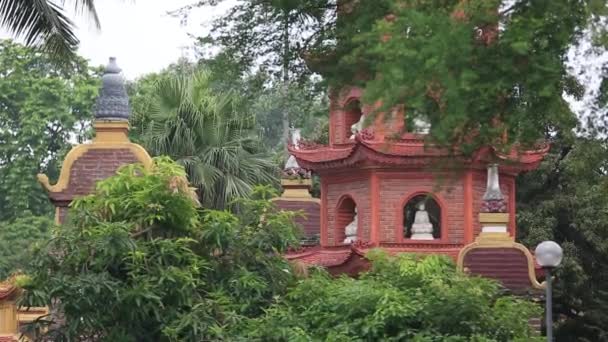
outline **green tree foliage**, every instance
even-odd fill
[[[445,257],[435,256],[421,257],[407,254],[391,257],[379,250],[371,254],[372,270],[357,279],[346,277],[332,279],[324,272],[317,272],[310,277],[299,282],[298,286],[285,297],[267,310],[263,317],[248,320],[236,329],[237,340],[262,341],[526,341],[543,340],[533,335],[528,324],[528,319],[540,315],[540,308],[529,302],[500,294],[498,284],[486,279],[469,277],[457,272],[454,265]]]
[[[565,256],[562,265],[556,270],[555,297],[555,310],[558,320],[557,337],[559,341],[602,341],[608,339],[608,250],[608,146],[605,140],[580,138],[573,142],[561,139],[555,141],[551,152],[538,170],[521,177],[518,181],[518,224],[520,237],[526,245],[533,246],[544,240],[555,240],[563,247]]]
[[[324,94],[315,91],[307,87],[292,84],[288,88],[286,93],[282,87],[271,87],[261,90],[258,97],[252,101],[251,107],[256,119],[256,126],[260,136],[267,148],[279,151],[285,144],[283,137],[282,113],[286,110],[289,114],[289,122],[294,127],[301,128],[303,137],[312,137],[316,140],[324,140],[321,136],[323,132],[327,133],[328,113],[329,104]]]
[[[300,86],[310,83],[311,72],[306,66],[302,58],[305,49],[312,37],[324,31],[326,22],[330,22],[331,10],[336,7],[330,0],[250,0],[238,2],[229,8],[227,13],[212,22],[209,34],[198,39],[198,46],[204,51],[216,51],[220,48],[219,54],[214,58],[210,58],[211,65],[223,75],[229,75],[236,79],[244,76],[255,68],[270,76],[268,80],[280,91],[275,95],[282,110],[274,114],[281,123],[281,142],[287,141],[290,127],[295,124],[289,120],[293,115],[290,99],[291,83],[296,83]],[[194,8],[207,8],[221,4],[223,0],[203,0],[174,12],[185,19]]]
[[[74,33],[75,28],[73,23],[65,14],[63,8],[64,2],[58,3],[56,1],[42,0],[0,0],[0,25],[3,29],[7,30],[16,37],[23,38],[27,45],[39,45],[51,55],[56,62],[63,58],[64,63],[77,57],[75,52],[79,42]],[[76,12],[87,12],[98,28],[100,26],[95,7],[94,0],[75,0],[74,4]]]
[[[261,144],[254,131],[254,118],[243,104],[242,99],[233,92],[219,92],[210,87],[210,74],[204,71],[199,71],[192,75],[174,74],[157,80],[153,95],[148,98],[146,116],[141,124],[142,130],[141,140],[148,151],[155,155],[168,155],[185,167],[191,183],[197,187],[204,207],[222,209],[228,206],[235,198],[248,196],[255,185],[275,183],[278,175],[276,167],[263,150]],[[141,118],[133,118],[141,122]]]
[[[329,10],[336,7],[330,0],[248,0],[239,2],[229,8],[227,12],[212,23],[209,34],[198,39],[199,46],[204,49],[211,47],[216,49],[220,46],[223,58],[218,60],[225,70],[239,70],[241,74],[253,67],[266,69],[272,73],[275,79],[284,81],[297,80],[304,80],[310,73],[301,57],[309,38],[315,33],[323,30],[324,26],[319,24],[328,20]],[[204,0],[178,10],[173,13],[186,19],[191,11],[196,8],[207,8],[220,4],[226,0]]]
[[[36,174],[42,172],[53,178],[57,178],[62,158],[71,146],[70,141],[81,141],[87,136],[94,100],[97,93],[98,81],[94,70],[90,69],[83,58],[73,58],[70,67],[58,67],[46,53],[17,44],[9,40],[2,40],[0,44],[0,279],[21,268],[27,261],[29,247],[37,241],[49,237],[54,212],[46,194],[36,179]]]
[[[242,212],[238,217],[226,211],[200,210],[196,198],[188,186],[183,168],[165,158],[156,158],[152,170],[146,170],[140,165],[130,165],[119,170],[117,175],[98,183],[96,192],[75,202],[71,212],[72,224],[62,227],[55,236],[38,250],[29,270],[30,277],[19,281],[27,289],[24,303],[52,305],[63,317],[50,328],[46,337],[54,341],[198,341],[223,339],[225,327],[245,318],[258,315],[275,297],[282,296],[293,277],[290,267],[281,254],[297,243],[292,213],[275,211],[270,199],[277,194],[265,188],[257,188],[252,199],[242,199]]]
[[[28,264],[30,253],[34,244],[47,239],[51,237],[51,230],[54,224],[52,218],[31,216],[24,213],[26,216],[20,217],[12,221],[8,221],[0,222],[0,280],[4,280],[12,274],[21,270]]]
[[[580,42],[598,7],[606,7],[605,1],[533,1],[521,0],[504,2],[496,0],[448,1],[381,0],[372,2],[357,2],[336,24],[336,43],[330,50],[328,63],[335,62],[334,67],[328,67],[328,77],[335,83],[364,85],[366,101],[382,100],[385,109],[404,103],[409,116],[428,120],[432,124],[431,136],[435,142],[446,145],[457,144],[464,151],[470,151],[481,145],[502,144],[505,131],[508,145],[515,143],[533,144],[548,131],[570,132],[578,123],[561,94],[580,96],[582,87],[568,71],[565,63],[569,47]],[[321,47],[332,45],[319,43]]]
[[[9,40],[0,41],[0,221],[10,221],[29,211],[33,216],[51,214],[50,203],[36,179],[36,174],[40,172],[48,174],[52,178],[57,176],[61,158],[70,148],[70,140],[81,141],[86,135],[98,86],[98,80],[93,70],[88,67],[86,61],[80,58],[75,60],[70,68],[57,68],[50,60],[48,55],[33,49],[14,43]]]

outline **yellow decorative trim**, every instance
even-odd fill
[[[321,200],[317,198],[309,197],[311,198],[285,197],[277,197],[270,200],[273,201],[284,201],[303,202],[311,202],[320,204],[321,202]]]
[[[492,224],[496,224],[500,223],[507,224],[509,221],[509,214],[507,213],[479,213],[479,219],[480,223],[484,224],[488,223]]]
[[[4,292],[8,292],[8,296],[0,300],[0,337],[14,336],[15,340],[24,341],[30,341],[27,338],[23,339],[18,338],[21,336],[19,329],[19,326],[24,323],[29,323],[49,313],[48,307],[39,307],[21,308],[17,306],[16,298],[20,296],[22,292],[22,290],[14,285],[15,280],[17,276],[13,275],[8,279],[0,282],[0,291]]]
[[[31,307],[26,310],[18,310],[17,313],[17,321],[20,323],[29,323],[36,320],[37,319],[42,316],[46,315],[50,312],[49,311],[48,307]]]
[[[272,199],[272,201],[280,200],[289,201],[295,201],[320,203],[320,199],[314,198],[311,195],[309,191],[312,185],[312,179],[281,179],[281,184],[284,190],[283,194],[280,197]]]
[[[96,135],[94,139],[94,143],[130,143],[128,136],[129,126],[127,122],[97,121],[93,124]]]
[[[478,242],[484,246],[493,245],[498,245],[502,246],[505,245],[509,245],[514,242],[514,237],[513,237],[507,233],[497,232],[481,232],[475,241]]]
[[[312,180],[310,179],[281,179],[281,185],[284,186],[308,186],[308,187],[312,186]]]
[[[60,225],[61,223],[60,215],[61,213],[61,208],[59,207],[55,207],[55,211],[54,222],[56,225]],[[47,180],[48,182],[48,177]]]
[[[457,269],[460,271],[464,271],[464,259],[467,253],[475,249],[482,248],[512,248],[520,250],[526,257],[528,262],[528,273],[530,281],[534,288],[540,289],[544,289],[546,286],[545,282],[539,283],[537,279],[536,280],[535,263],[534,258],[528,248],[514,241],[514,238],[507,233],[481,233],[477,238],[475,242],[465,246],[459,253],[457,261]]]
[[[66,189],[69,183],[70,175],[73,164],[77,160],[87,152],[96,149],[129,149],[147,170],[151,167],[153,163],[151,158],[147,152],[142,146],[130,142],[128,136],[129,127],[127,122],[97,121],[93,124],[96,134],[92,143],[79,145],[72,148],[65,158],[63,162],[58,181],[55,185],[51,185],[47,176],[43,174],[38,174],[37,179],[48,192],[60,192]],[[56,221],[57,217],[58,212],[56,212]]]
[[[18,329],[17,310],[16,305],[14,300],[5,300],[0,302],[0,336],[8,336],[19,333]]]

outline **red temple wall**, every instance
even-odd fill
[[[417,194],[428,193],[432,194],[442,208],[442,229],[441,242],[452,243],[462,243],[464,238],[464,193],[462,176],[454,179],[435,177],[431,174],[426,172],[398,172],[396,173],[380,173],[380,203],[379,208],[380,226],[380,242],[402,242],[407,241],[403,236],[403,208],[408,200]]]
[[[350,88],[345,90],[338,96],[331,96],[330,113],[330,131],[329,133],[330,145],[339,144],[344,144],[349,143],[350,134],[350,126],[353,125],[346,122],[348,120],[346,106],[350,101],[357,100],[361,97],[362,93],[361,89],[357,88]]]
[[[302,212],[303,215],[296,216],[294,220],[297,226],[301,228],[304,237],[313,237],[319,234],[320,220],[320,203],[310,200],[284,200],[280,198],[274,201],[277,207],[282,210],[289,211]]]
[[[365,241],[370,241],[371,213],[371,203],[369,173],[355,176],[349,175],[337,175],[333,177],[326,177],[324,180],[327,184],[326,206],[324,207],[327,224],[326,228],[327,234],[324,244],[331,245],[339,245],[343,241],[337,241],[337,230],[344,227],[337,227],[337,212],[338,206],[343,197],[347,196],[351,197],[356,204],[358,216],[358,238]]]
[[[373,115],[374,119],[373,123],[367,122],[368,128],[372,128],[376,140],[382,140],[387,136],[397,133],[402,133],[405,123],[403,109],[398,109],[389,116],[387,118],[384,113],[374,110],[380,108],[380,102],[373,104],[366,104],[359,102],[363,91],[359,88],[354,87],[345,89],[337,96],[330,96],[329,139],[330,146],[348,144],[354,143],[350,138],[352,134],[351,130],[351,126],[359,121],[361,115]],[[348,107],[354,104],[355,100],[359,105],[359,111]]]
[[[394,242],[415,243],[466,244],[472,242],[479,235],[481,228],[478,218],[486,185],[486,173],[482,171],[474,171],[435,175],[427,171],[403,171],[361,170],[359,174],[354,175],[350,172],[340,172],[322,177],[323,204],[321,224],[322,241],[324,245],[340,245],[343,232],[337,232],[345,227],[338,227],[338,206],[345,196],[351,197],[356,202],[358,213],[358,236],[360,240],[378,243]],[[416,194],[431,193],[442,209],[441,218],[442,233],[440,239],[430,241],[410,240],[403,237],[403,209],[408,200]],[[513,176],[503,174],[500,178],[501,186],[511,218],[515,217],[515,181]],[[515,219],[509,221],[509,232],[514,235]]]

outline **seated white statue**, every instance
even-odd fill
[[[412,231],[411,239],[418,240],[433,240],[433,226],[429,219],[428,213],[425,209],[425,203],[420,203],[418,210],[415,214],[414,223],[412,224],[411,233]]]
[[[363,127],[365,119],[365,115],[361,115],[359,121],[352,125],[351,126],[351,132],[352,134],[349,139],[352,140],[354,140],[357,133],[361,132],[362,131],[364,127]]]
[[[357,211],[355,207],[355,213],[352,222],[348,224],[345,228],[345,234],[346,236],[343,242],[346,243],[352,243],[357,240],[357,228],[358,224]]]

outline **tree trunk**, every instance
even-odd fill
[[[283,66],[282,75],[283,100],[282,123],[283,130],[282,135],[283,143],[285,144],[284,152],[287,156],[287,146],[289,139],[290,124],[289,119],[288,91],[289,83],[289,53],[290,49],[289,34],[289,15],[288,11],[285,11],[283,21],[283,51],[282,62]]]

